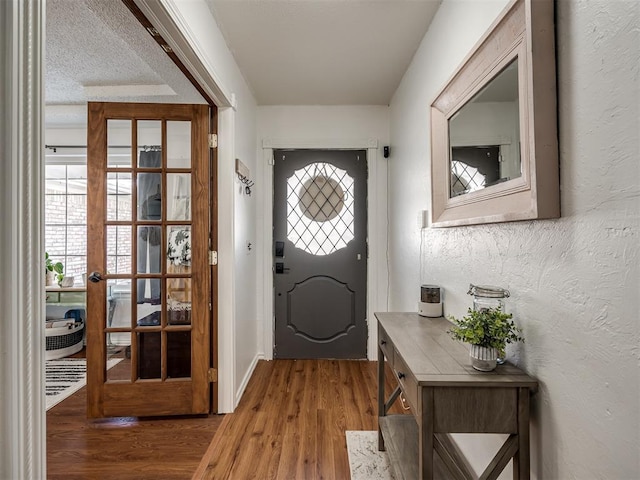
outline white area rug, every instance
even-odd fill
[[[48,410],[73,394],[86,385],[86,359],[80,358],[66,358],[46,361],[46,380],[45,384],[46,404],[46,410]],[[108,360],[107,369],[111,368],[121,361],[122,359],[117,358]]]
[[[387,453],[378,451],[378,431],[346,431],[346,438],[351,477],[351,480],[394,480],[392,469],[389,463]]]

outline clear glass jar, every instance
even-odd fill
[[[505,299],[510,296],[510,292],[504,288],[485,285],[476,285],[470,284],[468,294],[473,295],[473,311],[481,311],[487,309],[498,309],[506,313],[506,304]],[[497,363],[502,365],[505,361],[506,351],[499,351]]]
[[[495,309],[499,309],[505,312],[505,298],[508,298],[510,295],[509,291],[500,287],[481,285],[476,285],[470,284],[468,294],[473,295],[473,311],[480,311],[491,308]]]

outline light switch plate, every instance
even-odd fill
[[[429,211],[427,210],[423,210],[420,212],[419,219],[419,224],[421,229],[428,228],[429,228]]]

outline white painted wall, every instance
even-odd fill
[[[444,1],[391,103],[391,141],[394,162],[390,162],[390,277],[392,310],[415,310],[420,282],[440,284],[445,288],[445,314],[463,315],[472,300],[466,293],[469,282],[507,287],[512,295],[507,305],[524,331],[527,343],[509,351],[511,359],[540,381],[540,389],[532,401],[532,477],[554,479],[631,479],[640,478],[639,449],[640,416],[639,260],[640,188],[639,162],[639,89],[638,85],[640,4],[635,1],[557,1],[557,36],[559,123],[562,219],[419,231],[414,218],[420,210],[430,208],[430,152],[428,108],[433,97],[506,4],[504,0]],[[497,446],[461,438],[460,443],[479,469]]]
[[[372,359],[376,358],[377,331],[373,312],[387,309],[386,231],[387,227],[386,191],[387,187],[387,162],[394,158],[385,159],[382,154],[382,147],[389,144],[389,108],[385,106],[260,106],[258,110],[258,147],[262,160],[258,167],[259,176],[262,180],[262,213],[258,220],[259,243],[262,247],[259,256],[262,313],[260,321],[264,329],[262,334],[265,358],[272,358],[273,337],[272,266],[272,227],[273,189],[272,166],[268,165],[272,151],[270,147],[311,148],[355,148],[368,149],[368,227],[369,233],[368,292],[367,306],[369,326],[368,356]]]
[[[255,151],[256,129],[256,102],[223,38],[217,24],[204,0],[162,0],[169,10],[173,18],[218,83],[219,88],[235,99],[234,108],[220,109],[218,162],[218,236],[219,266],[218,270],[219,396],[219,412],[224,413],[234,409],[258,358],[258,334],[255,285],[256,271],[255,255],[246,248],[247,242],[255,243],[256,203],[254,197],[247,197],[241,194],[235,173],[235,158],[239,158],[254,172],[256,167]]]
[[[374,138],[378,139],[381,145],[387,145],[389,137],[389,119],[387,106],[259,106],[258,111],[258,138],[260,147],[263,139],[297,139],[301,141],[324,141],[337,143],[356,139],[363,139]]]

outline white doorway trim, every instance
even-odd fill
[[[187,21],[176,6],[174,1],[140,0],[134,0],[136,5],[145,16],[154,26],[161,36],[167,42],[183,64],[199,85],[215,103],[218,108],[234,107],[235,99],[228,89],[223,86],[221,79],[214,69],[205,59],[207,58],[200,43],[193,35]]]
[[[0,277],[0,398],[0,478],[34,480],[46,478],[46,430],[44,396],[44,318],[43,199],[44,150],[43,129],[44,2],[39,0],[0,1],[0,64],[5,75],[0,91],[0,216],[6,224],[0,231],[0,249],[4,254],[3,273]]]
[[[377,325],[373,312],[387,310],[387,285],[388,281],[386,255],[387,245],[386,228],[387,224],[386,211],[386,164],[382,164],[382,156],[378,154],[378,139],[330,140],[270,139],[263,139],[262,143],[263,159],[259,164],[262,169],[262,182],[265,187],[261,191],[262,214],[256,229],[262,237],[258,243],[262,246],[258,259],[258,265],[262,265],[258,279],[258,283],[261,294],[259,301],[264,317],[259,319],[259,324],[263,326],[262,338],[264,358],[268,360],[273,359],[274,330],[275,326],[273,267],[273,151],[279,149],[366,150],[368,171],[367,225],[368,245],[367,280],[367,320],[368,326],[367,359],[377,360]]]
[[[234,192],[235,164],[235,110],[231,108],[219,108],[218,115],[219,145],[218,150],[218,336],[218,345],[213,346],[218,352],[218,413],[230,413],[234,411],[237,404],[235,392],[236,378],[236,351],[235,274],[234,270],[235,260],[234,246],[235,240],[234,232],[235,204]]]
[[[218,323],[218,344],[213,346],[213,355],[218,355],[218,406],[217,413],[232,413],[236,405],[234,390],[236,384],[235,333],[234,246],[233,226],[235,211],[233,188],[235,157],[234,151],[235,141],[235,114],[237,106],[236,97],[223,83],[214,66],[207,62],[206,47],[195,35],[192,28],[177,4],[176,0],[134,0],[137,6],[158,31],[199,85],[215,103],[218,108],[218,255]]]

